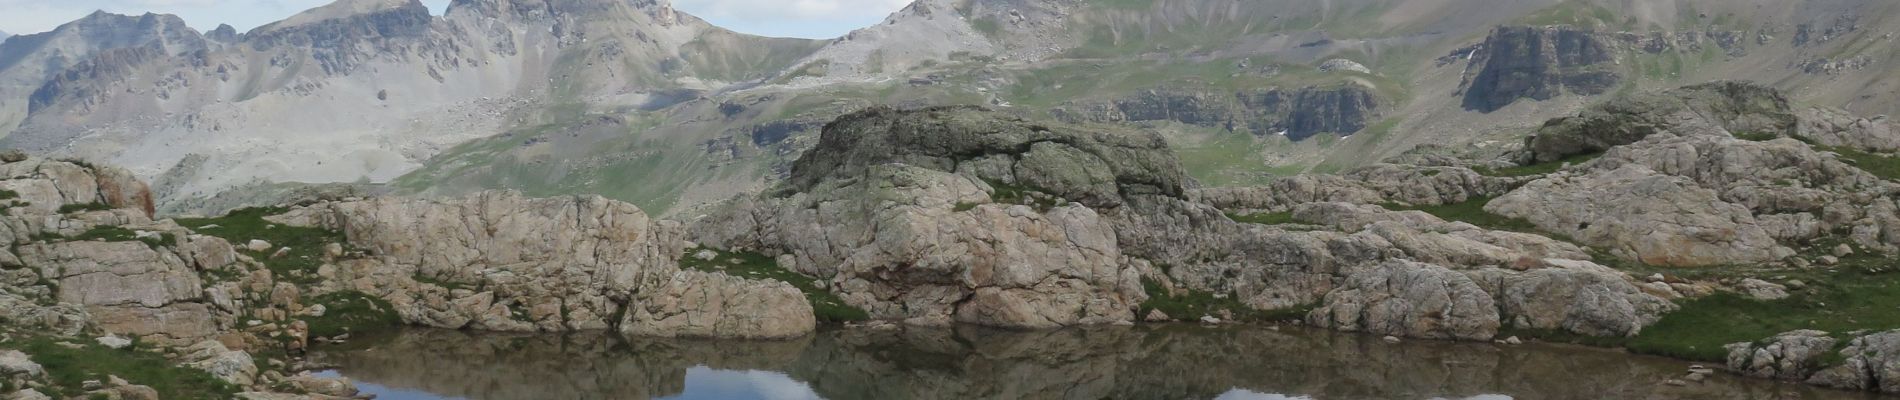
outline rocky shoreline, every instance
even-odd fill
[[[1895,250],[1900,250],[1900,189],[1888,153],[1900,139],[1886,118],[1860,119],[1827,110],[1797,111],[1773,89],[1725,82],[1621,98],[1548,124],[1505,160],[1419,160],[1420,165],[1381,164],[1332,175],[1299,175],[1256,188],[1202,188],[1186,175],[1166,142],[1152,131],[1018,119],[974,107],[864,110],[833,121],[775,191],[732,199],[684,222],[653,218],[632,205],[591,195],[538,199],[500,190],[451,199],[333,198],[204,218],[154,219],[150,189],[120,168],[0,154],[0,239],[12,244],[0,258],[0,372],[10,399],[86,397],[316,399],[356,396],[348,381],[298,374],[300,353],[315,343],[349,341],[351,334],[399,325],[505,332],[612,331],[625,336],[779,339],[809,335],[818,324],[858,320],[928,326],[967,324],[1016,329],[1185,321],[1214,322],[1279,320],[1398,338],[1487,341],[1518,337],[1597,344],[1704,361],[1725,361],[1733,373],[1854,390],[1900,394],[1900,321],[1879,317]],[[80,356],[168,363],[210,377],[200,386],[148,381],[96,371],[52,374],[35,359]],[[1726,308],[1796,306],[1787,317],[1724,315],[1751,324],[1744,330],[1703,323]]]

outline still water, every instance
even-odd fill
[[[1599,349],[1537,344],[1511,346],[1414,340],[1393,344],[1372,336],[1254,326],[1207,327],[1174,325],[1017,332],[966,327],[933,329],[826,329],[805,338],[788,341],[735,341],[614,338],[604,334],[520,335],[433,330],[408,330],[368,337],[313,353],[311,360],[335,366],[325,373],[346,376],[381,400],[762,399],[1468,399],[1874,399],[1867,395],[1719,375],[1706,382],[1673,387],[1662,382],[1685,375],[1689,363]]]

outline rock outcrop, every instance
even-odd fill
[[[1730,370],[1749,376],[1803,382],[1815,385],[1850,390],[1900,394],[1900,363],[1900,331],[1889,331],[1866,334],[1848,339],[1842,347],[1841,340],[1824,331],[1800,330],[1783,333],[1754,343],[1747,342],[1730,344],[1727,365]]]
[[[350,245],[368,253],[370,257],[343,262],[319,272],[326,282],[317,292],[355,290],[388,300],[405,322],[442,328],[514,331],[559,331],[605,329],[620,323],[623,332],[640,334],[735,337],[788,337],[810,332],[814,323],[810,308],[790,285],[774,281],[747,282],[720,274],[679,270],[676,260],[686,249],[679,223],[651,219],[632,205],[595,196],[531,199],[514,192],[494,191],[446,201],[394,198],[317,203],[270,218],[286,225],[318,227],[343,232]]]
[[[1495,111],[1520,99],[1547,100],[1563,94],[1594,95],[1604,93],[1620,84],[1622,78],[1608,66],[1616,62],[1613,45],[1602,35],[1592,31],[1566,26],[1499,26],[1469,55],[1470,63],[1460,89],[1464,108],[1484,112]]]
[[[1487,340],[1494,336],[1500,326],[1497,306],[1492,298],[1468,276],[1442,267],[1405,261],[1393,261],[1349,277],[1341,288],[1327,294],[1323,306],[1313,311],[1308,320],[1316,326],[1340,330],[1409,337],[1444,339]]]
[[[847,302],[870,311],[873,317],[927,324],[958,322],[1025,328],[1132,322],[1134,307],[1152,296],[1143,281],[1166,289],[1216,293],[1254,310],[1283,310],[1316,304],[1339,312],[1315,312],[1311,318],[1348,329],[1367,329],[1414,337],[1487,339],[1503,325],[1568,330],[1597,335],[1631,335],[1674,306],[1639,290],[1621,274],[1585,261],[1590,257],[1579,247],[1537,235],[1488,230],[1427,215],[1331,201],[1449,203],[1506,192],[1519,178],[1486,178],[1466,169],[1381,166],[1354,172],[1372,178],[1357,183],[1347,177],[1294,178],[1280,184],[1289,191],[1193,190],[1159,140],[1109,127],[1035,123],[968,108],[940,108],[911,111],[873,110],[845,117],[826,128],[818,146],[797,163],[787,189],[755,198],[741,198],[691,224],[692,238],[705,246],[759,250],[833,287]],[[1300,230],[1236,223],[1206,202],[1242,209],[1283,211],[1311,224]],[[1432,281],[1457,290],[1415,293],[1380,285],[1392,281]],[[1436,313],[1446,306],[1458,310],[1457,319]],[[1543,291],[1560,293],[1554,301],[1531,294]]]
[[[1686,178],[1660,174],[1641,166],[1632,165],[1582,176],[1556,176],[1532,182],[1487,204],[1485,210],[1501,215],[1526,219],[1544,229],[1571,237],[1581,243],[1610,248],[1614,254],[1651,265],[1674,266],[1702,266],[1773,261],[1792,254],[1792,250],[1779,246],[1746,208],[1719,200],[1713,191],[1698,186]]]
[[[1190,197],[1196,201],[1229,211],[1283,211],[1297,204],[1328,202],[1341,202],[1361,204],[1375,204],[1438,205],[1460,203],[1480,198],[1496,197],[1510,191],[1530,179],[1521,177],[1497,177],[1482,175],[1468,168],[1456,167],[1420,167],[1407,165],[1377,164],[1347,171],[1337,175],[1323,174],[1308,174],[1278,179],[1261,187],[1217,187],[1197,188],[1190,191]]]
[[[0,240],[12,245],[0,255],[0,264],[10,268],[0,303],[15,304],[4,312],[6,321],[72,335],[93,328],[159,343],[187,344],[210,337],[236,322],[236,310],[218,310],[206,299],[207,285],[201,277],[202,271],[224,269],[237,260],[213,255],[221,248],[228,257],[230,246],[220,239],[195,235],[171,222],[151,220],[151,197],[146,185],[121,168],[91,166],[81,161],[58,161],[16,156],[0,157],[0,209]]]
[[[1600,152],[1616,146],[1634,143],[1659,132],[1667,132],[1682,136],[1707,135],[1761,134],[1783,136],[1794,134],[1799,122],[1786,97],[1774,89],[1750,83],[1726,81],[1689,86],[1669,91],[1649,92],[1616,98],[1588,108],[1576,116],[1552,119],[1526,140],[1526,150],[1518,162],[1525,164],[1556,161],[1568,156]]]
[[[1750,84],[1722,82],[1614,101],[1576,117],[1559,120],[1529,139],[1526,158],[1546,162],[1575,154],[1603,151],[1600,157],[1530,182],[1486,205],[1489,212],[1528,220],[1544,230],[1564,234],[1586,244],[1608,248],[1621,256],[1654,265],[1697,266],[1775,262],[1795,254],[1787,245],[1838,235],[1864,247],[1888,250],[1900,243],[1893,230],[1900,222],[1892,196],[1900,187],[1790,136],[1807,138],[1810,132],[1847,147],[1879,149],[1887,132],[1871,126],[1821,129],[1791,111],[1781,93]],[[1577,125],[1567,121],[1594,121]]]

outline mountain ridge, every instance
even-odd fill
[[[822,122],[864,106],[981,104],[1023,114],[1160,129],[1186,154],[1196,178],[1209,185],[1257,182],[1287,173],[1337,171],[1411,153],[1451,152],[1479,158],[1500,154],[1542,121],[1639,87],[1738,77],[1795,89],[1796,100],[1878,115],[1893,109],[1894,80],[1873,66],[1887,58],[1894,6],[1873,1],[1800,4],[1695,0],[1386,1],[1086,0],[927,0],[915,2],[880,23],[831,40],[765,38],[719,29],[662,1],[548,0],[457,0],[439,17],[412,1],[345,0],[240,34],[224,27],[202,35],[204,52],[114,53],[26,91],[37,105],[13,118],[22,124],[2,144],[41,153],[112,161],[155,181],[167,211],[191,210],[220,194],[287,183],[388,183],[401,192],[449,196],[490,188],[519,188],[532,194],[599,193],[668,214],[764,187],[782,176]]]

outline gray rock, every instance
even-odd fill
[[[1634,143],[1654,134],[1665,132],[1686,136],[1705,135],[1727,136],[1743,132],[1788,136],[1795,132],[1798,120],[1785,96],[1775,89],[1743,82],[1712,82],[1673,90],[1620,97],[1588,108],[1576,116],[1552,120],[1527,139],[1525,156],[1520,163],[1551,162],[1573,155],[1601,152],[1615,146]]]
[[[1836,388],[1896,394],[1900,394],[1900,330],[1869,334],[1854,339],[1839,353],[1846,358],[1841,364],[1821,370],[1808,378],[1806,383]]]
[[[1725,346],[1728,350],[1727,369],[1746,376],[1796,381],[1805,379],[1820,367],[1820,359],[1833,350],[1837,341],[1826,332],[1811,330],[1799,330],[1779,334],[1762,342],[1752,343],[1736,343]]]
[[[1523,26],[1500,26],[1494,29],[1473,54],[1461,87],[1464,108],[1484,112],[1495,111],[1520,99],[1547,100],[1563,94],[1596,95],[1616,86],[1621,79],[1615,72],[1590,66],[1614,63],[1615,59],[1608,40],[1595,32],[1560,25],[1539,27]]]
[[[231,350],[216,340],[207,340],[193,345],[185,349],[182,359],[184,366],[204,370],[220,380],[239,386],[248,386],[255,383],[258,370],[253,358],[246,352]]]
[[[891,163],[901,163],[944,171],[954,171],[959,163],[984,156],[1009,155],[1018,160],[1008,176],[977,176],[977,178],[1008,182],[1023,182],[1022,176],[1037,177],[1037,183],[1060,183],[1059,187],[1041,189],[1049,194],[1095,207],[1112,207],[1120,204],[1123,196],[1135,194],[1183,195],[1189,180],[1159,134],[1099,126],[1089,128],[1008,118],[966,106],[907,111],[876,108],[843,116],[825,128],[816,147],[795,162],[787,181],[791,189],[808,193],[826,179],[851,179],[865,175],[869,167]],[[1027,161],[1036,143],[1046,143],[1038,157],[1044,161]],[[1072,171],[1073,166],[1096,166],[1094,171]]]
[[[1491,296],[1465,275],[1434,265],[1405,261],[1391,261],[1349,277],[1343,287],[1326,295],[1324,303],[1309,314],[1307,321],[1314,325],[1338,330],[1420,338],[1473,340],[1490,340],[1500,327],[1498,308]]]
[[[800,336],[811,332],[816,324],[810,305],[799,290],[789,284],[773,280],[749,280],[718,273],[694,271],[678,271],[663,285],[645,290],[638,294],[640,300],[626,312],[625,320],[619,322],[619,331],[626,335],[668,337],[783,338]]]
[[[108,348],[115,349],[121,349],[132,346],[133,342],[129,339],[111,335],[94,338],[97,343]]]
[[[1741,281],[1737,288],[1741,293],[1751,298],[1759,300],[1776,300],[1788,298],[1787,287],[1782,285],[1753,278],[1746,278]]]
[[[1644,166],[1631,164],[1612,170],[1602,170],[1585,174],[1572,173],[1560,174],[1534,181],[1487,204],[1484,210],[1500,215],[1528,220],[1542,229],[1567,236],[1580,243],[1609,248],[1613,253],[1651,265],[1668,266],[1701,266],[1768,262],[1792,255],[1793,251],[1778,244],[1745,207],[1722,201],[1715,192],[1701,187],[1687,178],[1661,174]]]

